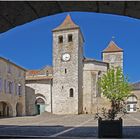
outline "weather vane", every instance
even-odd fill
[[[115,37],[116,36],[112,36],[112,41],[114,41]]]

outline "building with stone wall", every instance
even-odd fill
[[[138,82],[131,84],[132,86],[132,91],[130,96],[128,97],[127,102],[127,108],[126,108],[128,112],[140,112],[140,82]]]
[[[115,67],[121,67],[123,70],[123,50],[116,45],[114,41],[110,41],[107,47],[103,50],[102,55],[102,60],[97,60],[89,58],[85,58],[83,54],[84,37],[81,31],[79,26],[74,23],[69,14],[62,23],[61,25],[60,25],[52,31],[53,37],[53,67],[48,67],[44,69],[40,70],[29,70],[26,74],[26,85],[29,87],[34,89],[35,91],[36,100],[35,103],[38,110],[50,112],[56,114],[77,114],[84,113],[88,114],[95,113],[101,110],[102,107],[109,107],[109,101],[102,96],[99,89],[97,82],[100,77],[106,72],[108,68],[112,66]],[[46,75],[46,71],[50,71],[48,70],[51,69],[50,73]]]
[[[0,117],[5,117],[20,116],[24,116],[25,114],[25,71],[27,71],[23,68],[8,60],[4,58],[0,57]]]
[[[52,112],[52,67],[49,67],[47,66],[40,70],[31,70],[27,71],[26,76],[26,89],[28,90],[26,94],[28,96],[26,101],[27,109],[27,115],[31,115],[40,114],[45,111],[48,112]],[[31,90],[35,90],[31,92]],[[32,98],[32,102],[31,100]]]
[[[100,111],[104,107],[108,108],[110,105],[109,101],[102,95],[98,86],[97,82],[100,77],[107,72],[108,68],[113,67],[121,67],[123,71],[123,49],[119,48],[114,41],[111,40],[107,47],[102,51],[102,60],[98,60],[84,57],[83,51],[84,37],[81,31],[79,26],[74,23],[69,14],[62,23],[61,25],[60,25],[52,31],[53,39],[53,66],[47,66],[39,70],[29,70],[27,71],[23,68],[15,64],[4,58],[0,58],[0,117],[2,117],[32,115],[40,114],[44,112],[49,112],[55,114],[79,114],[83,113],[88,114],[93,114]],[[133,90],[131,94],[126,101],[126,110],[129,112],[135,112],[140,110],[140,82],[132,84]],[[25,85],[25,70],[26,72],[26,88]]]
[[[25,86],[25,99],[26,113],[27,116],[31,116],[36,115],[36,111],[35,100],[36,102],[35,94],[35,90],[34,89],[27,86]]]

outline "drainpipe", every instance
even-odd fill
[[[50,88],[51,92],[50,90],[51,96],[50,94],[51,100],[51,113],[53,113],[52,104],[52,90],[53,82],[51,78],[51,87]]]

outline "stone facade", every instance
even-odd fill
[[[35,94],[35,90],[34,89],[27,86],[25,88],[25,100],[26,110],[26,114],[27,116],[31,116],[36,115],[36,111],[35,100],[36,102]]]
[[[27,72],[26,76],[26,85],[31,88],[35,89],[35,95],[39,94],[40,96],[44,97],[46,108],[45,110],[54,114],[78,114],[83,113],[88,114],[95,113],[101,111],[101,108],[110,106],[109,102],[100,92],[97,82],[100,77],[105,73],[110,66],[114,66],[115,67],[119,66],[123,69],[123,50],[116,45],[112,40],[107,47],[102,53],[102,61],[91,59],[85,58],[83,54],[83,47],[84,39],[79,26],[74,23],[69,15],[68,15],[61,25],[53,30],[53,59],[52,76],[51,81],[48,76],[44,79],[38,71],[33,71],[34,74],[31,79],[29,72]]]
[[[24,69],[4,58],[1,58],[0,56],[0,115],[1,117],[18,116],[24,116],[25,114],[25,69]]]
[[[131,84],[132,88],[132,91],[130,96],[128,97],[127,102],[127,111],[130,112],[140,112],[140,82],[136,82],[136,83]]]
[[[36,114],[40,114],[44,112],[44,111],[48,112],[52,112],[52,71],[53,73],[52,68],[53,67],[47,66],[39,70],[28,70],[26,73],[26,85],[27,93],[26,93],[28,97],[27,98],[26,102],[27,108],[27,115]],[[40,102],[41,101],[43,102]],[[32,109],[29,109],[30,108]]]
[[[99,106],[98,105],[100,104],[101,100],[102,97],[100,93],[99,94],[98,86],[97,82],[99,77],[106,72],[108,67],[108,63],[103,62],[95,60],[89,59],[88,59],[84,61],[83,76],[84,74],[83,79],[83,84],[84,82],[83,91],[83,113],[89,113],[87,114],[95,113],[97,110]],[[100,103],[99,101],[100,98]]]
[[[103,49],[102,55],[103,61],[109,63],[110,65],[110,67],[116,67],[114,68],[118,67],[121,67],[123,71],[123,50],[116,45],[113,41],[111,41],[108,46],[104,51]]]
[[[31,79],[29,80],[30,79],[26,80],[26,86],[32,88],[30,89],[34,89],[35,91],[34,95],[36,96],[33,96],[34,100],[32,101],[30,100],[26,102],[29,103],[27,102],[33,103],[29,106],[32,106],[33,109],[33,105],[34,107],[36,103],[35,102],[36,100],[40,98],[43,99],[44,103],[45,101],[45,110],[43,111],[50,112],[51,112],[52,108],[51,110],[51,95],[52,97],[51,92],[52,88],[51,79],[44,79],[36,80],[38,79],[34,80],[36,79],[32,80]],[[35,114],[37,114],[36,109],[35,110]],[[31,98],[28,99],[32,99],[32,97],[30,96]],[[29,92],[30,94],[32,93],[30,92]]]
[[[82,109],[81,107],[80,109],[80,104],[82,100],[82,74],[83,74],[82,70],[83,68],[81,52],[82,46],[81,47],[82,41],[81,43],[79,39],[80,34],[79,29],[74,29],[76,30],[62,31],[54,32],[53,35],[53,112],[57,114],[76,114],[81,113]],[[70,60],[66,62],[67,61],[62,60],[63,55],[67,54],[66,53],[70,54]],[[61,35],[63,35],[64,42],[62,44],[58,44],[58,37]],[[69,39],[67,38],[70,33],[73,37],[73,42],[68,43],[67,40]],[[72,89],[74,94],[73,97],[70,97],[70,89]],[[65,107],[65,108],[63,107],[64,105]]]

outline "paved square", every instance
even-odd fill
[[[84,114],[80,115],[54,115],[46,113],[44,113],[44,114],[36,116],[26,117],[20,117],[10,118],[0,119],[0,137],[2,138],[6,137],[7,138],[17,138],[15,137],[22,138],[72,138],[98,138],[97,120],[94,120],[94,115],[88,115]],[[123,122],[124,127],[123,128],[123,138],[140,138],[140,113],[134,113],[132,114],[128,114],[124,117]]]

